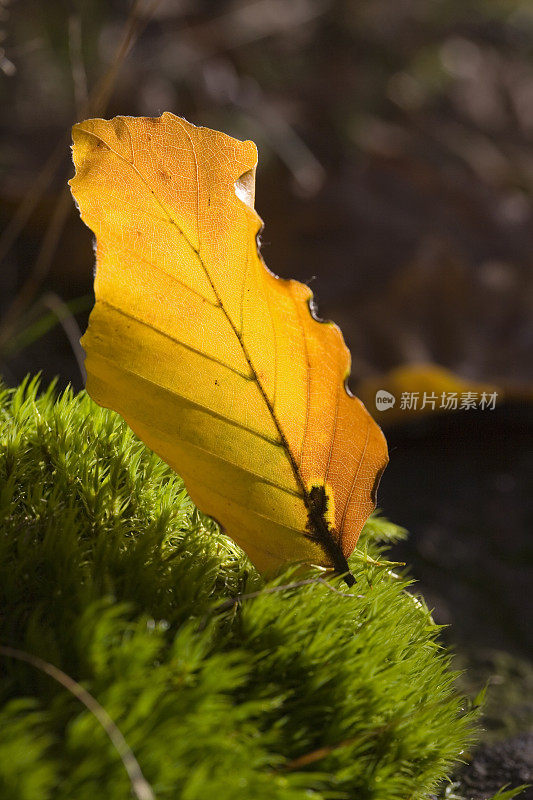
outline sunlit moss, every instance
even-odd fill
[[[3,391],[0,401],[0,640],[55,664],[89,689],[120,727],[158,799],[283,800],[342,797],[363,800],[422,800],[446,775],[471,739],[472,717],[454,688],[447,655],[435,641],[437,631],[426,610],[404,593],[406,582],[359,556],[351,561],[357,584],[349,593],[342,583],[314,583],[231,602],[227,599],[258,592],[264,583],[240,551],[194,508],[179,478],[141,444],[117,416],[94,405],[86,395],[54,397],[53,388],[39,396],[35,380],[15,391]],[[124,800],[131,796],[128,778],[120,759],[96,719],[69,693],[29,665],[1,658],[0,727],[0,796],[28,800]],[[361,549],[378,559],[382,549],[376,542],[398,538],[402,530],[376,516],[366,528]],[[296,579],[290,573],[277,580],[279,586]]]

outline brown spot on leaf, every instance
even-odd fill
[[[349,571],[349,567],[339,542],[340,537],[335,529],[331,528],[326,516],[328,505],[328,497],[324,486],[313,486],[307,496],[307,507],[308,517],[306,525],[307,537],[319,544],[332,561],[336,572],[342,575],[348,587],[354,585],[355,579]]]
[[[371,501],[375,506],[377,499],[377,492],[380,482],[382,476],[386,466],[385,464],[377,473],[374,482],[371,492]]]

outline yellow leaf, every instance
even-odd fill
[[[257,158],[255,145],[191,124],[167,112],[160,118],[118,117],[110,121],[95,118],[73,128],[75,175],[70,184],[84,220],[97,236],[96,302],[83,343],[86,352],[87,392],[100,404],[118,411],[136,433],[182,477],[196,506],[217,520],[262,572],[269,574],[290,563],[316,564],[344,574],[348,569],[346,561],[375,502],[375,491],[388,457],[383,434],[360,402],[344,389],[351,361],[338,327],[318,321],[310,314],[311,291],[299,282],[281,280],[268,271],[257,252],[256,238],[262,222],[253,208],[254,176]]]

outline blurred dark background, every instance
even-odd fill
[[[270,268],[281,276],[301,279],[313,287],[321,315],[340,323],[353,356],[352,387],[359,391],[386,430],[392,459],[383,479],[379,501],[384,513],[412,534],[393,554],[408,563],[438,621],[453,626],[445,635],[497,686],[503,705],[511,703],[501,687],[533,687],[529,670],[533,652],[532,426],[533,366],[533,3],[525,0],[161,0],[130,3],[123,0],[60,1],[0,0],[0,223],[0,373],[11,386],[40,369],[45,383],[58,374],[60,385],[83,386],[83,356],[77,342],[90,310],[93,258],[91,234],[80,221],[64,184],[71,174],[69,132],[72,122],[88,116],[157,115],[167,110],[259,145],[256,207],[266,223],[261,251]],[[362,387],[379,385],[397,367],[430,364],[445,368],[463,386],[490,385],[500,394],[497,409],[418,414],[379,415]],[[533,723],[533,697],[520,692],[506,724],[494,723],[501,736],[528,728]],[[508,677],[520,662],[523,677]],[[510,674],[500,665],[513,658]]]

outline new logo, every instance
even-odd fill
[[[377,410],[382,411],[387,410],[393,407],[395,403],[395,396],[387,391],[385,390],[377,390],[375,398],[375,403]]]

